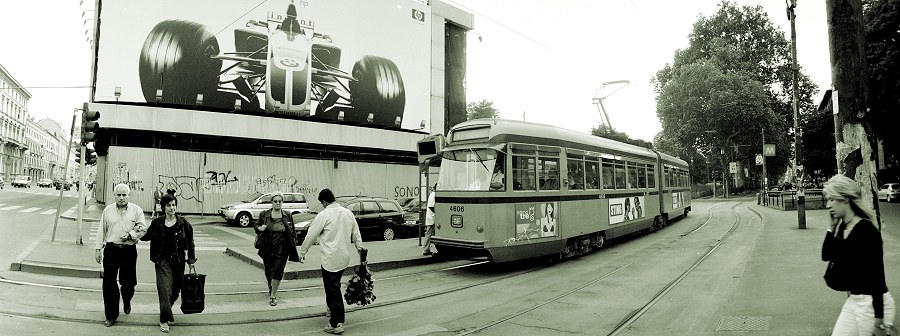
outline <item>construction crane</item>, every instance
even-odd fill
[[[603,100],[604,100],[611,95],[621,89],[628,85],[631,82],[627,80],[617,80],[615,81],[610,81],[602,83],[602,86],[596,91],[594,99],[593,97],[592,102],[598,106],[598,110],[601,114],[601,125],[605,124],[605,125],[611,129],[613,129],[607,112],[603,104]],[[598,96],[603,89],[608,86],[617,84],[623,84],[611,92],[602,96]]]

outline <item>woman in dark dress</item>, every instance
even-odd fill
[[[263,260],[267,284],[269,288],[269,302],[271,306],[277,306],[277,291],[283,276],[287,260],[299,262],[299,256],[296,249],[294,225],[290,214],[282,209],[284,197],[281,193],[275,192],[271,198],[272,208],[264,211],[260,214],[255,227],[257,234],[261,236],[261,244],[258,248],[258,254]]]
[[[174,322],[172,310],[174,301],[178,299],[182,284],[185,262],[193,265],[196,261],[192,227],[186,219],[176,214],[177,200],[171,193],[161,196],[160,205],[165,214],[152,220],[145,235],[140,239],[144,241],[150,241],[150,260],[155,264],[156,281],[160,310],[160,330],[165,333],[169,332],[169,322]]]
[[[824,189],[827,204],[832,220],[823,243],[822,260],[832,262],[831,266],[843,280],[837,284],[828,282],[834,289],[839,290],[847,297],[832,331],[832,335],[872,335],[875,329],[893,326],[894,312],[894,301],[890,294],[886,285],[883,257],[882,239],[878,229],[872,222],[875,218],[872,210],[861,200],[862,194],[857,182],[843,175],[836,175],[827,182]]]

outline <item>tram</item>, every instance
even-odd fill
[[[605,244],[609,239],[641,231],[661,230],[671,220],[688,214],[691,209],[690,183],[688,166],[685,161],[657,151],[548,125],[503,119],[477,119],[457,124],[447,134],[446,143],[440,151],[441,161],[435,200],[435,234],[431,240],[441,254],[459,258],[487,257],[495,263],[544,256],[562,259],[586,253]]]

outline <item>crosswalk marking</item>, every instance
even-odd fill
[[[227,243],[218,240],[199,230],[195,227],[193,232],[195,247],[195,251],[204,251],[225,252],[227,247]],[[91,225],[90,232],[90,241],[96,241],[99,229],[99,223],[96,222]],[[143,250],[150,250],[150,243],[139,243],[136,249]]]
[[[18,209],[18,208],[22,208],[24,206],[16,205],[12,205],[14,206],[9,206],[4,208],[0,208],[0,210],[5,210],[3,211]]]
[[[30,213],[40,209],[42,208],[34,207],[32,207],[27,209],[21,210],[18,212],[26,213]]]
[[[40,213],[42,215],[49,215],[55,213],[56,213],[56,209],[50,209]]]

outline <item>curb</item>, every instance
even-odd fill
[[[438,256],[428,257],[422,256],[405,259],[377,262],[368,262],[368,268],[374,272],[388,270],[407,267],[425,265],[446,261]],[[291,280],[306,279],[321,276],[321,269],[308,269],[306,270],[284,270],[283,280]],[[227,255],[250,264],[261,269],[265,269],[263,263],[255,258],[242,253],[229,247],[224,253]],[[347,269],[352,269],[356,265],[350,265]]]

